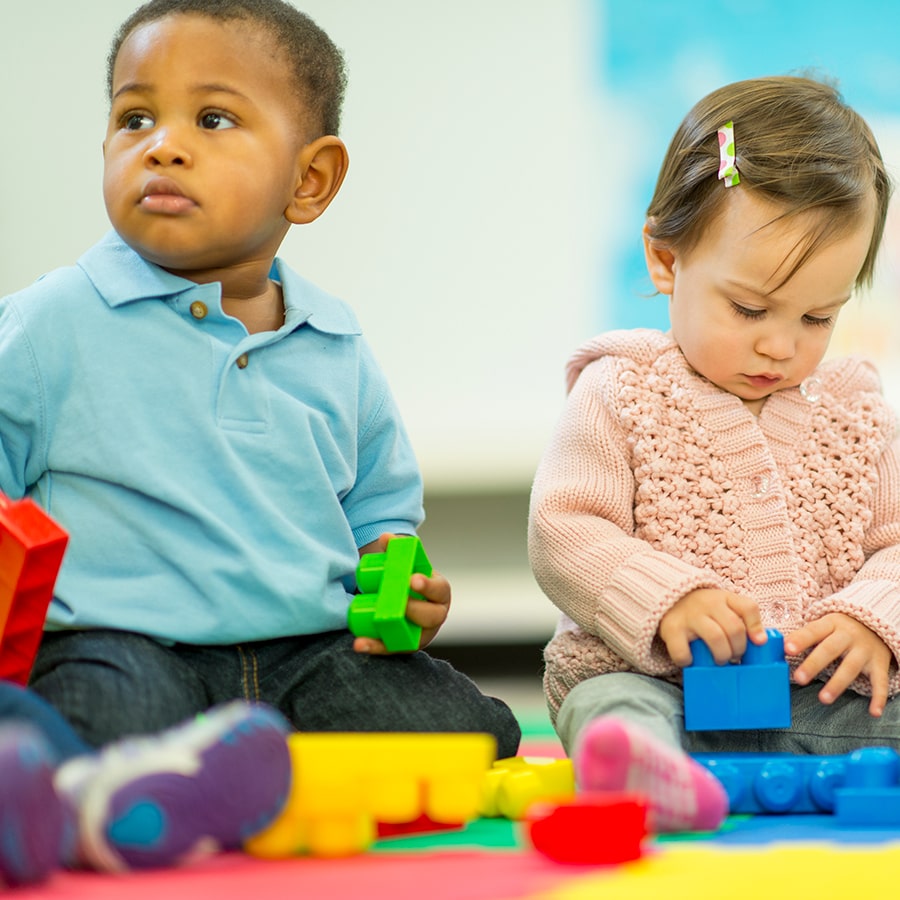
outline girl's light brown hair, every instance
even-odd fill
[[[662,245],[684,253],[693,248],[717,214],[727,190],[743,189],[755,192],[783,208],[782,218],[812,212],[813,228],[785,279],[786,282],[817,249],[854,228],[871,208],[873,194],[877,212],[868,254],[856,285],[871,284],[876,256],[883,234],[891,187],[877,142],[865,120],[847,105],[833,85],[805,77],[781,76],[735,82],[710,93],[693,107],[677,130],[665,156],[647,214],[648,237]],[[728,188],[718,178],[719,159],[718,128],[733,120],[740,187]]]

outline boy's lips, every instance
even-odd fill
[[[185,212],[195,207],[196,203],[186,195],[177,183],[170,178],[158,177],[147,182],[143,188],[139,204],[144,209],[150,212],[169,214],[177,214]]]

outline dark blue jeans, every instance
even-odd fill
[[[352,635],[345,631],[228,646],[164,645],[139,634],[105,630],[46,633],[33,670],[31,687],[59,710],[86,742],[96,747],[128,734],[154,733],[163,730],[215,704],[238,698],[266,702],[280,711],[300,731],[399,732],[487,732],[497,737],[499,758],[516,755],[521,733],[515,717],[502,701],[483,695],[468,677],[422,651],[407,655],[367,656],[352,651]]]
[[[41,697],[32,691],[10,682],[0,681],[0,727],[10,724],[26,723],[34,727],[46,740],[60,763],[72,757],[89,753],[92,749],[78,737],[68,722],[50,705]]]

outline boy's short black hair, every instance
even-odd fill
[[[107,92],[111,99],[114,66],[123,42],[138,27],[173,14],[195,14],[221,21],[241,20],[256,24],[268,32],[283,48],[292,65],[292,77],[296,92],[310,115],[308,139],[312,140],[326,134],[338,134],[343,100],[347,79],[343,55],[324,31],[308,16],[282,0],[149,0],[128,17],[115,34],[107,60]]]

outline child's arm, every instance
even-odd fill
[[[408,602],[406,616],[411,622],[422,627],[422,631],[419,649],[426,647],[436,635],[448,616],[451,600],[451,588],[448,580],[438,572],[433,572],[430,578],[415,572],[410,581],[410,588],[426,599],[420,600],[411,597]],[[353,647],[356,652],[374,655],[387,655],[389,652],[382,641],[373,638],[357,637],[354,641]],[[388,542],[394,535],[384,534],[377,540],[361,548],[359,552],[361,557],[368,553],[380,553],[385,551]]]
[[[607,370],[616,363],[602,358],[586,368],[574,385],[561,420],[536,472],[529,511],[529,556],[535,578],[548,598],[585,633],[600,637],[611,650],[635,668],[652,675],[675,674],[677,667],[657,637],[660,619],[677,601],[698,588],[722,588],[724,579],[674,555],[658,550],[634,535],[635,480],[627,438],[606,402],[607,384],[615,379]]]

